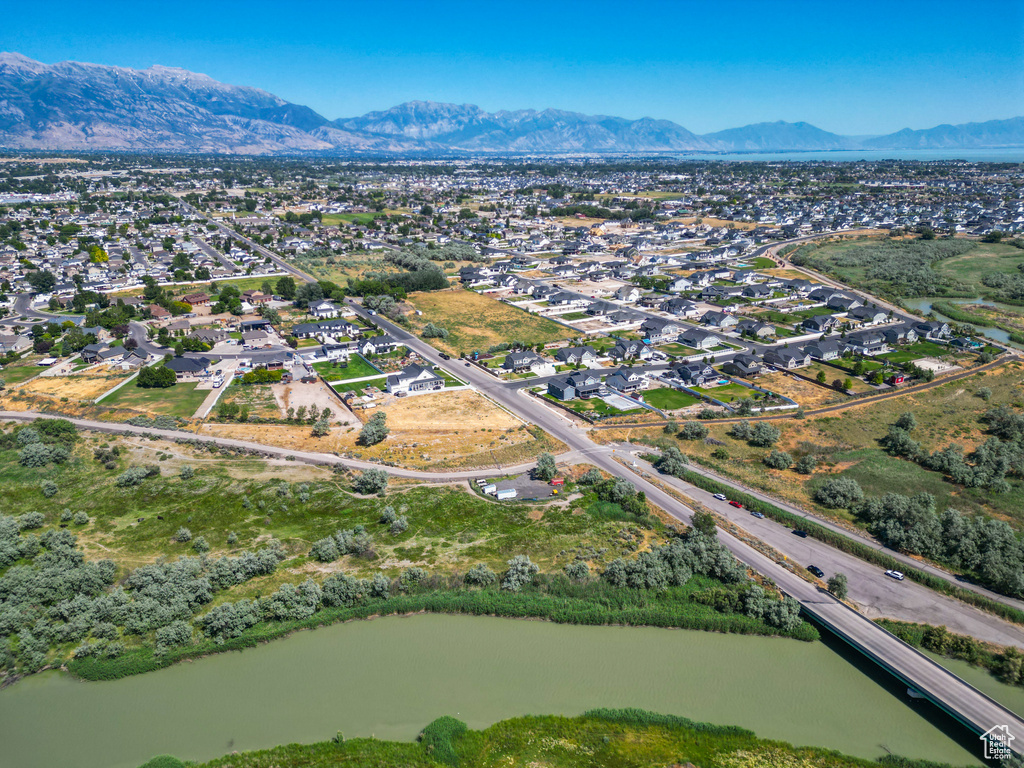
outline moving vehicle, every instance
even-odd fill
[[[798,536],[802,538],[806,538],[808,537],[808,533],[806,531],[799,529],[794,529],[793,534]]]
[[[736,508],[742,508],[742,504],[739,502],[734,500],[730,500],[728,503],[732,506]]]
[[[447,354],[443,352],[440,352],[439,355],[440,358],[446,360],[451,360],[450,355]]]
[[[471,363],[467,361],[467,362],[464,363],[465,367],[471,367]]]
[[[754,512],[751,512],[752,516],[753,516],[760,519],[764,519],[765,515],[762,513],[757,511],[753,511]]]
[[[815,565],[808,565],[807,570],[815,576],[819,578],[824,578],[824,572],[820,568]]]
[[[884,574],[896,580],[900,580],[901,581],[905,579],[905,575],[897,570],[889,569]]]
[[[727,500],[727,498],[724,494],[720,493],[716,494],[712,497],[718,500],[723,501]]]

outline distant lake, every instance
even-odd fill
[[[861,161],[902,160],[932,161],[961,160],[972,162],[1024,163],[1024,148],[1006,148],[1004,149],[978,149],[974,150],[954,149],[888,150],[845,150],[829,151],[742,153],[697,153],[680,155],[680,159],[695,160],[751,162],[820,161],[845,162]]]

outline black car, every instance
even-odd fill
[[[824,572],[818,567],[814,565],[808,565],[807,570],[815,576],[819,578],[824,578]]]
[[[794,529],[793,534],[798,536],[802,538],[807,538],[808,534],[806,531],[799,529]]]
[[[446,354],[447,353],[440,352],[439,355],[440,358],[446,360],[451,360],[450,355]]]

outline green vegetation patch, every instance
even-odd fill
[[[209,394],[209,390],[197,390],[198,382],[179,382],[168,388],[145,388],[137,386],[133,381],[101,399],[100,404],[106,407],[118,407],[183,418],[191,418]]]

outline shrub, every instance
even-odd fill
[[[364,471],[353,481],[353,488],[357,493],[366,494],[374,494],[383,493],[386,489],[388,485],[389,477],[387,473],[381,469],[372,468]]]
[[[416,567],[412,567],[402,571],[399,578],[399,589],[406,591],[419,584],[425,579],[428,574],[426,570]]]
[[[321,562],[332,562],[338,559],[340,554],[337,545],[336,540],[332,537],[328,537],[319,540],[314,543],[310,551],[310,556]]]
[[[849,508],[863,499],[864,495],[859,483],[852,478],[840,477],[828,478],[815,492],[814,500],[828,508]]]
[[[79,511],[74,515],[73,520],[74,525],[85,525],[89,523],[89,515],[83,511]]]
[[[360,445],[367,446],[375,445],[383,441],[390,432],[386,424],[386,414],[383,410],[373,416],[362,428],[357,441]]]
[[[751,431],[749,439],[749,443],[753,446],[758,447],[769,447],[775,444],[779,439],[781,435],[781,431],[773,425],[765,421],[761,421],[756,424]]]
[[[18,517],[18,528],[22,530],[40,529],[45,523],[45,518],[43,514],[38,512],[29,512]]]
[[[797,462],[794,468],[799,473],[809,475],[813,473],[817,465],[817,461],[813,456],[808,454],[800,458]]]
[[[707,426],[699,422],[693,421],[689,421],[683,425],[679,433],[680,439],[691,440],[703,440],[708,436],[709,430]]]
[[[371,597],[382,599],[388,599],[390,591],[391,583],[389,579],[381,573],[376,573],[370,581],[369,586],[369,593]]]
[[[765,465],[772,469],[783,470],[789,468],[793,462],[791,454],[774,449],[764,456],[762,460]]]
[[[44,467],[51,459],[51,450],[48,446],[37,442],[28,444],[19,452],[19,463],[23,466],[33,468]]]
[[[497,580],[497,576],[486,564],[478,564],[470,568],[464,576],[464,583],[477,586],[487,586],[493,583]]]
[[[183,480],[188,480],[193,478],[195,474],[194,468],[189,465],[183,465],[180,470],[180,478]]]
[[[663,451],[661,455],[654,464],[659,471],[665,474],[678,477],[683,473],[688,462],[688,458],[675,446],[669,446]]]
[[[535,564],[525,555],[517,555],[507,562],[509,567],[504,576],[501,583],[501,589],[510,591],[518,592],[522,587],[532,583],[534,575],[539,572],[539,567]]]
[[[238,540],[237,534],[233,530],[227,534],[227,545],[232,546],[236,544]]]
[[[429,724],[420,735],[420,741],[427,752],[434,761],[456,768],[459,764],[459,759],[455,747],[455,741],[468,730],[468,726],[463,722],[451,716],[443,716]]]
[[[134,466],[122,473],[116,478],[115,483],[118,487],[132,487],[140,485],[147,478],[159,475],[160,471],[159,467],[155,465],[148,465],[146,466]]]
[[[210,546],[204,536],[198,536],[193,542],[192,546],[193,550],[200,554],[206,553],[210,550]]]
[[[674,435],[679,431],[679,426],[677,422],[673,420],[669,420],[663,429],[663,432],[668,435]]]
[[[588,564],[583,561],[576,561],[567,565],[564,570],[567,577],[575,581],[584,582],[589,578],[590,572]]]
[[[30,426],[26,426],[18,430],[16,436],[16,442],[18,446],[23,447],[40,442],[41,440],[39,433],[37,430]]]
[[[599,483],[603,481],[603,477],[600,471],[596,468],[592,468],[579,478],[579,484],[591,486]]]
[[[181,543],[185,543],[192,540],[192,532],[187,528],[182,526],[178,529],[173,537],[174,541]]]
[[[322,437],[328,435],[330,432],[330,423],[327,417],[322,417],[315,422],[312,428],[312,436],[317,437]]]
[[[398,535],[405,532],[409,526],[407,517],[403,516],[399,517],[391,523],[390,530],[391,534]]]

